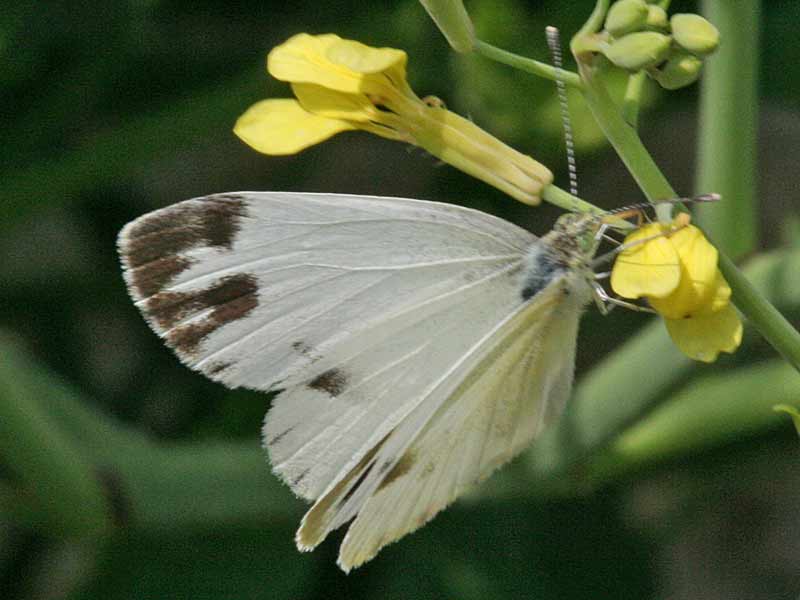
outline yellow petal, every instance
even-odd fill
[[[365,130],[385,138],[410,143],[414,141],[408,134],[403,119],[391,112],[378,109],[362,94],[347,94],[312,84],[305,84],[293,83],[292,87],[302,107],[310,113],[330,119],[347,121],[355,129]]]
[[[268,72],[277,79],[297,83],[311,83],[350,94],[360,93],[385,94],[387,83],[380,73],[390,71],[394,78],[405,79],[406,52],[389,48],[374,48],[330,34],[315,36],[302,33],[292,37],[285,43],[274,48],[268,55],[267,64]]]
[[[708,304],[712,301],[716,283],[718,253],[715,247],[710,244],[698,228],[688,225],[668,237],[670,241],[677,251],[681,268],[680,281],[676,289],[666,297],[654,297],[649,301],[653,307],[667,319],[680,319],[706,309]]]
[[[722,309],[729,303],[731,295],[731,289],[721,272],[717,270],[714,284],[713,285],[714,290],[707,306],[712,313]]]
[[[664,231],[663,225],[656,223],[643,226],[626,237],[624,244],[631,246],[619,254],[612,269],[611,284],[613,291],[621,297],[633,299],[645,296],[653,298],[663,297],[672,293],[678,286],[681,272],[678,253],[673,245],[666,236],[660,236],[645,242],[641,240],[658,235]]]
[[[364,94],[348,94],[326,88],[315,84],[303,83],[292,83],[292,89],[301,106],[307,111],[324,117],[359,122],[366,122],[376,118],[378,111]]]
[[[406,53],[401,50],[390,48],[374,48],[356,41],[339,38],[327,48],[326,57],[331,62],[357,72],[367,74],[383,72],[393,68],[400,67],[404,70],[407,59]]]
[[[727,304],[723,309],[683,319],[665,319],[667,329],[673,341],[680,350],[692,359],[704,362],[714,362],[720,352],[732,353],[736,350],[741,342],[742,334],[742,324],[736,311],[731,304]]]
[[[292,154],[325,140],[339,132],[354,129],[354,126],[346,121],[315,115],[304,110],[296,100],[286,99],[269,99],[257,103],[250,107],[237,121],[233,132],[246,143],[258,151],[269,155],[281,155]]]
[[[510,147],[480,128],[474,123],[446,109],[419,103],[415,117],[405,119],[408,130],[415,143],[443,161],[502,190],[520,201],[533,205],[540,204],[542,189],[553,181],[552,172],[542,164]]]

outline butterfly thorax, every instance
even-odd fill
[[[595,234],[598,228],[598,221],[594,216],[567,214],[559,218],[552,231],[540,239],[529,248],[523,273],[521,293],[523,300],[529,300],[556,279],[561,279],[564,292],[574,294],[581,303],[588,302],[591,297],[591,281],[593,277],[591,262],[598,245]]]

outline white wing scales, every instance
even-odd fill
[[[535,238],[524,230],[489,215],[455,206],[411,200],[338,195],[274,193],[242,193],[217,195],[186,201],[141,217],[124,228],[118,240],[130,291],[152,326],[187,364],[230,386],[268,390],[321,355],[316,349],[328,347],[383,317],[384,313],[411,307],[517,260]],[[230,309],[210,318],[214,301],[227,301]]]
[[[411,531],[453,500],[463,489],[521,450],[549,415],[558,413],[569,392],[579,307],[564,311],[563,326],[574,333],[557,338],[572,345],[554,352],[543,352],[544,330],[551,327],[560,283],[554,282],[530,304],[520,298],[520,273],[527,248],[537,240],[532,234],[500,219],[462,207],[412,200],[341,195],[242,192],[194,199],[145,215],[122,229],[119,245],[130,293],[150,324],[186,364],[231,387],[284,390],[273,403],[264,428],[264,440],[275,471],[302,497],[318,500],[303,519],[297,545],[310,550],[332,530],[357,516],[341,548],[340,563],[346,570],[365,561],[386,544]]]
[[[486,343],[495,347],[472,372],[431,416],[389,472],[368,495],[348,531],[340,551],[339,564],[346,571],[370,559],[385,545],[420,527],[467,489],[490,474],[525,448],[546,423],[559,413],[568,398],[572,380],[575,338],[562,335],[576,332],[580,307],[559,304],[562,282],[556,282],[532,305],[495,335],[497,339]]]

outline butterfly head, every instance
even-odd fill
[[[580,261],[589,260],[595,253],[599,245],[599,238],[597,234],[602,224],[601,218],[596,215],[567,213],[558,218],[553,228],[557,245],[567,256],[573,256]]]

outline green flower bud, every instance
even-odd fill
[[[670,90],[678,89],[689,85],[698,79],[703,65],[702,60],[687,52],[680,50],[673,54],[661,68],[650,71],[649,74],[664,88]]]
[[[658,5],[648,5],[648,13],[646,23],[646,27],[651,29],[668,30],[669,24],[666,11]]]
[[[605,28],[613,37],[621,37],[629,33],[640,30],[645,26],[648,15],[648,7],[645,0],[620,0],[611,6],[607,14],[605,24]]]
[[[429,14],[454,50],[458,52],[471,52],[475,43],[475,35],[472,22],[461,0],[419,0]]]
[[[692,53],[699,56],[705,56],[715,51],[719,44],[719,31],[707,20],[699,15],[693,14],[674,14],[671,19],[672,34],[677,44]]]
[[[648,32],[631,33],[611,43],[604,53],[607,58],[615,65],[629,71],[635,72],[658,64],[667,59],[670,50],[671,40],[669,36],[654,32]]]

